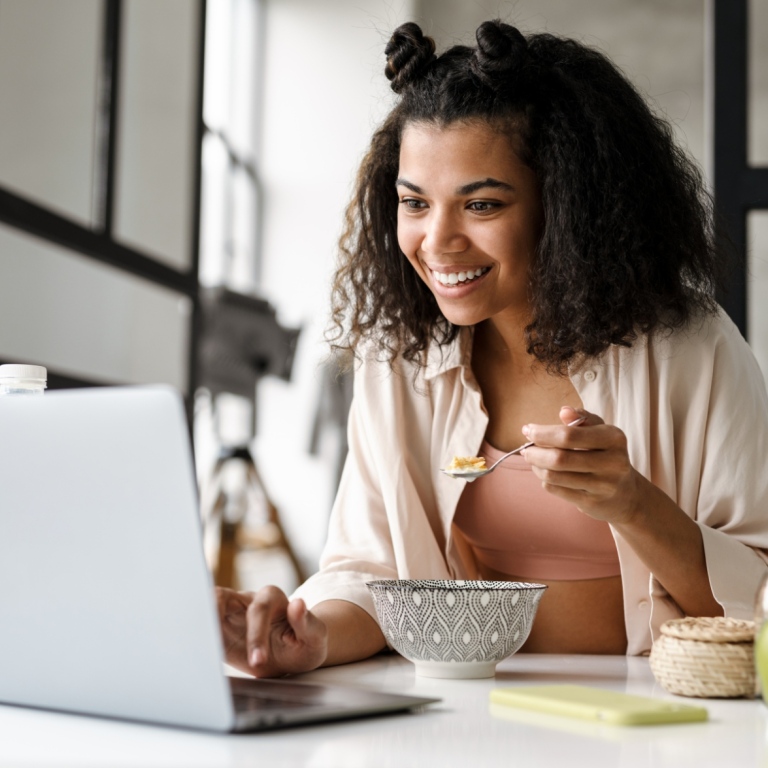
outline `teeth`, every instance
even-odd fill
[[[484,267],[475,270],[461,271],[457,273],[441,273],[433,270],[433,273],[438,281],[444,285],[455,285],[459,283],[473,280],[488,271],[488,267]]]

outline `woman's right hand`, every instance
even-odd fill
[[[303,599],[290,600],[278,587],[268,586],[256,592],[240,592],[216,586],[216,598],[227,663],[242,671],[258,677],[274,677],[313,670],[324,663],[328,654],[328,631],[325,623],[307,609]]]

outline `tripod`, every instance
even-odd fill
[[[202,502],[206,554],[218,585],[238,589],[238,559],[242,565],[251,558],[238,556],[264,551],[281,549],[286,555],[300,584],[304,579],[303,571],[284,533],[276,507],[269,498],[248,445],[254,431],[256,384],[263,376],[271,375],[289,381],[299,330],[284,327],[277,322],[275,310],[263,299],[219,286],[200,290],[200,326],[198,387],[209,395],[218,440],[221,445],[221,407],[216,404],[222,395],[231,395],[250,406],[249,418],[240,417],[241,426],[250,421],[249,436],[243,436],[241,428],[232,443],[236,447],[224,447],[219,450],[209,482],[202,490],[211,503]]]
[[[282,550],[287,557],[299,584],[305,580],[305,574],[284,533],[277,509],[269,498],[249,447],[241,445],[234,447],[222,447],[213,468],[208,488],[212,501],[209,514],[205,517],[205,536],[215,582],[219,586],[240,589],[236,561],[239,553],[269,550]],[[261,511],[260,515],[254,515],[254,511]]]

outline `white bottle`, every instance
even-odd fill
[[[0,366],[0,396],[7,395],[43,395],[47,385],[47,369],[41,366],[18,364],[5,364]]]

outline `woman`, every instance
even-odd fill
[[[371,142],[348,213],[334,289],[336,344],[359,358],[350,421],[350,450],[319,571],[290,600],[273,586],[252,594],[219,590],[219,606],[229,662],[258,676],[286,674],[364,658],[387,647],[364,582],[379,578],[483,578],[541,582],[549,585],[524,651],[646,654],[662,621],[684,615],[750,617],[754,595],[766,568],[768,485],[760,464],[768,446],[768,405],[763,379],[744,340],[713,299],[723,258],[713,242],[711,208],[698,171],[673,142],[670,131],[606,57],[569,39],[522,33],[500,22],[486,22],[477,31],[477,48],[455,47],[435,58],[433,42],[413,23],[398,28],[387,47],[387,76],[401,99]],[[500,455],[527,440],[536,444],[472,485],[439,473],[454,455]]]

